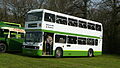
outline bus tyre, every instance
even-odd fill
[[[88,57],[93,57],[94,56],[93,52],[94,51],[90,49],[88,52]]]
[[[58,58],[62,57],[63,56],[63,52],[61,48],[57,48],[55,51],[55,57]]]
[[[0,44],[0,52],[2,53],[6,52],[6,47],[7,49],[6,44],[2,43],[1,43]]]

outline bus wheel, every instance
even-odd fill
[[[55,51],[55,57],[58,58],[62,57],[63,56],[63,52],[61,48],[57,48]]]
[[[6,52],[6,44],[2,43],[0,43],[0,52],[2,53]]]
[[[93,52],[94,51],[90,49],[88,52],[88,57],[93,57],[94,56]]]

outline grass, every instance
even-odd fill
[[[1,54],[0,55],[0,68],[120,68],[120,56],[114,55],[105,55],[93,57],[92,58],[88,57],[69,57],[61,58],[45,57],[46,58],[42,57],[29,57],[15,54],[3,53]]]

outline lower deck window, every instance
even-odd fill
[[[4,38],[8,37],[9,33],[9,30],[7,29],[0,29],[0,37],[4,37]]]
[[[95,39],[95,46],[99,45],[98,44],[98,39]]]
[[[72,36],[60,35],[55,35],[55,43],[66,43],[67,41],[67,44],[72,44],[85,45],[97,46],[98,44],[98,39],[89,38],[79,37]]]
[[[64,35],[55,35],[55,42],[58,43],[66,43],[66,36]]]
[[[24,33],[20,33],[19,31],[18,36],[18,38],[24,38],[25,37]]]
[[[94,39],[88,38],[87,41],[87,45],[93,45],[94,47],[95,43],[95,40]]]
[[[72,44],[77,44],[77,37],[69,36],[68,35],[67,42],[67,43]]]
[[[78,44],[85,45],[86,45],[86,38],[80,38],[79,36],[78,40]]]
[[[11,31],[10,32],[10,38],[17,38],[17,32]]]

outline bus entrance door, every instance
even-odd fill
[[[44,32],[44,36],[43,49],[43,55],[53,55],[53,41],[54,37],[53,39],[54,35],[55,34],[51,33]]]

